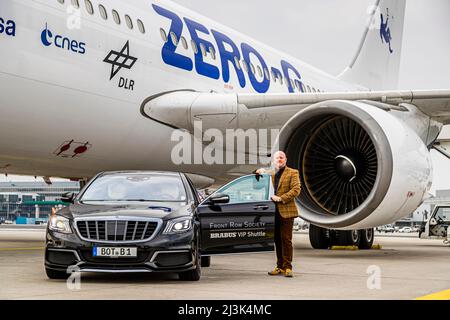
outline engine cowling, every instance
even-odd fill
[[[393,222],[413,212],[422,202],[431,185],[432,168],[430,154],[425,144],[409,126],[388,112],[361,102],[347,101],[328,101],[310,106],[294,115],[282,128],[278,140],[277,148],[286,152],[289,166],[299,169],[302,191],[297,200],[300,216],[313,224],[327,228],[347,230],[356,229],[365,229]]]

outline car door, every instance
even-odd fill
[[[247,175],[232,181],[219,189],[200,204],[197,211],[201,226],[201,246],[203,255],[248,252],[270,251],[274,249],[274,228],[275,204],[270,200],[273,190],[270,175]],[[218,203],[211,200],[220,197],[230,199],[225,203]]]

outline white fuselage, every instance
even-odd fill
[[[142,102],[150,96],[169,91],[183,89],[210,92],[249,92],[286,93],[290,91],[287,83],[273,80],[272,67],[283,73],[282,61],[287,62],[299,72],[303,88],[294,84],[291,92],[307,91],[307,86],[322,91],[355,91],[362,87],[345,83],[306,64],[193,12],[167,1],[149,1],[91,0],[95,12],[91,16],[81,0],[79,28],[67,28],[77,18],[77,14],[67,12],[70,1],[62,4],[55,0],[2,0],[0,4],[0,30],[5,29],[0,35],[0,161],[0,170],[13,173],[49,176],[76,177],[89,177],[102,170],[139,169],[160,169],[193,172],[216,177],[223,175],[231,167],[222,165],[175,165],[170,161],[172,128],[144,117],[140,112]],[[251,82],[250,73],[243,71],[245,86],[232,64],[228,63],[229,80],[225,81],[220,49],[212,30],[227,36],[236,46],[243,61],[243,43],[259,53],[267,67],[270,79],[264,78],[263,63],[251,52],[249,56],[255,68],[255,80],[266,83],[257,89]],[[187,21],[193,21],[205,27],[208,33],[196,31],[199,38],[210,42],[215,52],[215,60],[210,53],[196,61]],[[160,28],[171,38],[171,30],[177,32],[176,18],[171,19],[156,11],[157,7],[168,10],[182,21],[181,35],[187,40],[188,48],[179,43],[175,52],[167,52]],[[192,62],[191,71],[164,62],[164,56]],[[99,11],[99,3],[107,9],[108,20],[102,18]],[[124,56],[116,61],[126,63],[121,67],[111,64],[121,51]],[[121,24],[116,24],[113,19],[113,8],[119,13]],[[132,18],[133,30],[126,26],[125,13]],[[206,64],[210,66],[206,76],[197,70]],[[137,19],[143,21],[145,33],[139,31]],[[225,50],[231,50],[228,44],[224,44]],[[7,35],[8,20],[10,29]]]

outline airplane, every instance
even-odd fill
[[[349,66],[338,76],[330,75],[295,58],[168,0],[32,0],[3,0],[0,4],[0,137],[0,170],[6,173],[86,180],[101,171],[124,170],[169,170],[195,173],[197,183],[210,184],[250,172],[278,149],[286,152],[289,166],[299,169],[303,190],[297,201],[301,217],[311,223],[310,238],[314,248],[328,247],[332,237],[347,242],[359,234],[369,242],[373,239],[373,227],[390,223],[414,211],[428,195],[432,176],[431,149],[449,150],[448,142],[436,140],[443,126],[450,123],[450,90],[397,90],[405,9],[405,0],[377,0],[359,47]],[[203,163],[198,161],[174,163],[172,152],[179,142],[172,135],[180,131],[202,148],[205,144],[203,136],[210,128],[223,133],[228,130],[277,129],[277,138],[257,148],[258,163]],[[234,147],[233,155],[251,156],[253,151]],[[224,147],[219,138],[216,145]]]

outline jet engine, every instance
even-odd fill
[[[411,128],[390,112],[362,102],[334,100],[311,105],[296,114],[282,127],[276,148],[286,151],[289,166],[299,169],[302,190],[297,202],[301,217],[313,224],[324,228],[344,230],[367,229],[393,222],[413,212],[422,202],[431,185],[432,169],[430,154],[425,144]]]

